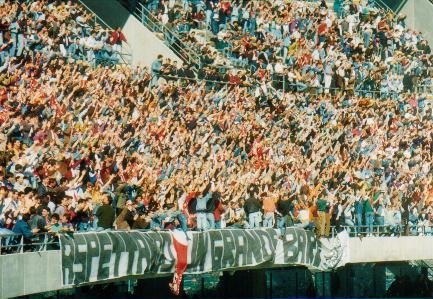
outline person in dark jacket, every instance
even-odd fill
[[[29,212],[30,210],[31,218],[28,223],[29,224],[31,229],[38,229],[39,232],[41,232],[45,231],[45,227],[47,224],[45,220],[42,216],[42,209],[45,208],[41,206],[37,209],[34,207],[30,207]]]
[[[97,230],[101,231],[102,230],[111,230],[113,226],[114,220],[115,222],[115,213],[114,209],[111,205],[111,201],[108,195],[105,195],[103,199],[103,205],[99,207],[96,213],[96,215],[98,218],[98,225]]]
[[[284,197],[280,198],[277,203],[277,213],[279,217],[278,216],[277,226],[279,229],[283,229],[288,226],[288,222],[293,223],[292,218],[294,210],[294,206],[292,202],[288,197],[284,196]]]
[[[29,222],[31,215],[27,213],[23,215],[21,220],[18,220],[12,230],[15,234],[23,235],[26,241],[27,238],[28,242],[34,235],[37,231],[36,227],[33,231],[30,227]]]
[[[12,230],[13,232],[14,233],[23,236],[23,244],[25,245],[23,249],[24,251],[28,251],[31,250],[31,246],[28,245],[32,243],[31,239],[35,236],[33,235],[38,232],[38,228],[31,229],[29,223],[31,215],[27,213],[22,216],[22,219],[17,221]],[[12,245],[17,245],[20,243],[21,237],[18,237],[10,241],[11,246]]]
[[[214,212],[216,208],[216,202],[218,199],[220,195],[219,192],[214,192],[213,191],[212,196],[208,201],[206,206],[207,212],[207,219],[209,226],[210,229],[215,229],[215,219]]]
[[[261,208],[262,204],[258,197],[258,187],[256,186],[252,186],[249,191],[248,197],[246,200],[244,207],[245,212],[248,214],[249,225],[249,229],[250,228],[260,227],[261,218],[262,218]]]

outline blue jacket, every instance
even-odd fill
[[[23,220],[18,220],[12,230],[14,233],[22,235],[26,238],[30,238],[34,235],[33,234],[28,223]]]

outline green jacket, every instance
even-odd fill
[[[329,206],[327,201],[323,199],[319,198],[317,201],[317,211],[320,212],[328,212],[329,210]]]
[[[379,196],[382,192],[380,191],[373,195],[372,200],[365,200],[364,203],[364,211],[367,212],[374,212],[374,208],[373,207],[375,202],[378,200]]]

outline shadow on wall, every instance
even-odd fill
[[[394,11],[394,12],[404,4],[404,2],[407,2],[407,0],[381,0],[381,2],[382,2],[390,8],[390,9]]]
[[[105,1],[95,0],[81,0],[86,6],[99,15],[102,15],[105,23],[107,23],[110,27],[115,28],[119,27],[122,28],[124,27],[127,21],[130,16],[130,14],[127,10],[121,11],[118,10],[114,11],[111,2],[117,2],[115,1],[111,1],[103,0]],[[126,0],[131,8],[136,6],[137,0]]]

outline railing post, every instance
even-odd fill
[[[25,236],[21,235],[20,246],[20,253],[23,253],[24,251],[23,246],[24,248],[24,237]]]
[[[286,92],[286,76],[284,73],[283,78],[283,92]]]

